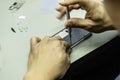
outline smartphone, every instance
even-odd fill
[[[92,33],[88,31],[81,28],[71,28],[71,48],[75,47],[77,45],[81,42],[91,37],[92,35]],[[53,35],[54,36],[59,36],[69,43],[70,43],[70,41],[68,29],[65,28],[61,30]]]

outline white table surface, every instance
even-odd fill
[[[19,10],[15,11],[8,10],[9,6],[15,2],[15,0],[1,0],[0,3],[0,80],[22,80],[23,78],[24,73],[26,72],[28,56],[29,52],[29,48],[30,38],[33,36],[37,36],[41,38],[42,38],[45,36],[50,36],[62,29],[64,28],[65,19],[64,19],[61,21],[56,19],[56,15],[58,14],[55,10],[54,8],[58,5],[57,2],[57,0],[49,1],[51,0],[35,0],[37,1],[31,0],[26,0],[24,4]],[[72,53],[71,56],[71,63],[82,57],[92,51],[109,41],[119,34],[118,33],[117,31],[107,31],[107,32],[96,34],[93,33],[93,36],[89,38],[90,39],[84,41],[74,48]],[[72,11],[71,13],[72,17],[84,17],[85,13],[85,11],[80,10],[79,12],[77,11]],[[14,33],[11,29],[11,27],[15,29],[16,33]],[[22,0],[18,0],[20,1]]]

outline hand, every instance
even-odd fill
[[[51,37],[46,37],[42,40],[38,39],[40,38],[35,37],[31,39],[31,46],[28,62],[28,70],[24,78],[24,80],[56,80],[54,79],[63,77],[70,65],[69,53],[68,52],[69,44],[67,42],[62,40],[63,39],[59,37],[55,37],[49,38]]]
[[[87,13],[86,14],[85,19],[77,18],[72,18],[68,20],[65,24],[66,27],[78,27],[83,28],[89,31],[97,33],[102,32],[108,30],[112,30],[114,29],[113,24],[104,7],[103,3],[99,0],[66,0],[63,2],[58,3],[61,5],[56,9],[59,13],[60,11],[60,15],[57,17],[60,19],[64,16],[66,12],[66,7],[64,6],[69,6],[70,11],[74,9],[81,9],[86,10]]]

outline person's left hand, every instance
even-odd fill
[[[68,52],[69,44],[61,38],[59,37],[46,37],[42,40],[38,39],[40,38],[35,37],[31,39],[31,46],[28,62],[28,72],[26,74],[24,79],[27,80],[55,80],[57,78],[61,78],[66,72],[70,65],[69,53]]]

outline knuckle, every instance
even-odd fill
[[[62,42],[65,47],[69,47],[71,45],[66,41],[62,41]]]
[[[60,40],[56,40],[54,43],[58,46],[62,45],[61,44],[61,41]]]
[[[42,38],[46,40],[50,39],[50,36],[45,36],[47,37]]]

